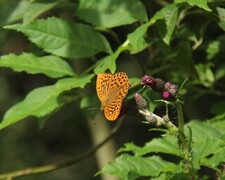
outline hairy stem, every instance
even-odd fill
[[[186,136],[185,138],[184,129],[184,121],[182,107],[181,102],[179,100],[176,102],[176,106],[178,115],[179,128],[178,126],[178,135],[179,143],[181,147],[183,153],[184,163],[185,166],[185,163],[188,170],[190,177],[190,179],[195,180],[196,178],[194,167],[192,161],[192,156],[191,149],[188,142]]]

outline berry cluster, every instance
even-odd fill
[[[175,85],[169,82],[164,82],[162,79],[158,78],[154,78],[151,76],[146,75],[142,77],[141,82],[142,80],[141,84],[145,86],[143,87],[150,87],[154,90],[161,93],[163,99],[168,100],[172,100],[176,99],[177,93],[178,95],[179,88]]]

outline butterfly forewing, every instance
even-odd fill
[[[97,77],[96,85],[96,89],[98,97],[101,102],[105,101],[105,100],[107,97],[108,92],[109,88],[110,79],[112,75],[113,74],[105,73],[101,73],[103,74],[99,74]]]

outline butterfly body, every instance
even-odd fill
[[[98,97],[101,102],[101,110],[105,110],[104,111],[105,116],[108,120],[113,121],[119,116],[122,105],[123,100],[128,92],[128,90],[130,85],[128,77],[125,72],[120,72],[115,74],[105,73],[99,74],[97,77],[96,85],[96,89]]]

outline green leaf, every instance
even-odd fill
[[[63,101],[58,98],[60,94],[66,91],[68,91],[74,88],[83,88],[86,84],[90,82],[93,77],[93,75],[86,75],[88,76],[77,78],[67,78],[59,80],[55,85],[37,88],[31,91],[26,97],[23,101],[15,105],[10,109],[7,111],[3,118],[3,120],[0,125],[0,129],[6,128],[10,125],[15,123],[25,118],[30,116],[34,116],[38,118],[41,118],[47,115],[56,110],[60,107],[66,102],[64,101]]]
[[[172,163],[162,160],[161,158],[157,156],[147,157],[136,157],[125,154],[123,154],[114,161],[106,165],[99,173],[109,173],[120,178],[121,179],[127,179],[132,180],[137,178],[140,176],[150,176],[152,177],[159,176],[160,173],[167,172],[174,172],[174,173],[183,171],[181,170],[181,165],[176,165]]]
[[[219,165],[219,163],[223,161],[223,158],[219,160],[218,161],[218,157],[225,156],[225,141],[221,141],[220,139],[216,139],[213,138],[209,139],[203,139],[200,141],[195,141],[193,145],[193,161],[195,165],[203,165],[208,164],[209,166],[211,162],[212,163],[216,165],[215,166]]]
[[[212,86],[215,80],[213,72],[211,69],[212,69],[212,64],[210,63],[207,63],[203,64],[199,64],[195,65],[196,71],[198,75],[200,83],[201,83],[205,86],[208,87]]]
[[[178,9],[176,5],[175,4],[171,4],[162,9],[161,12],[163,16],[164,21],[158,21],[156,25],[157,25],[157,27],[159,34],[163,40],[166,44],[169,44],[173,33],[176,26],[178,15]]]
[[[213,103],[212,108],[211,107],[210,112],[214,114],[219,115],[223,113],[224,113],[225,101],[218,101],[220,102]]]
[[[224,19],[225,15],[225,8],[218,7],[216,8],[218,15],[217,15],[219,19],[219,24],[221,28],[225,31],[225,17]]]
[[[206,158],[202,160],[201,164],[208,167],[213,169],[214,168],[218,166],[221,162],[224,162],[225,156],[225,148],[223,145],[223,148],[216,149],[214,154],[212,156],[210,153],[211,157]]]
[[[118,48],[114,53],[105,57],[101,59],[96,63],[96,67],[94,69],[95,74],[98,74],[104,72],[108,69],[109,69],[111,73],[115,73],[116,69],[116,60],[120,54],[122,52],[128,49],[129,48],[127,44],[127,42],[125,43]]]
[[[149,46],[149,44],[145,38],[146,33],[149,27],[149,23],[145,23],[147,24],[144,24],[140,26],[133,32],[129,34],[128,35],[128,39],[131,46],[130,48],[130,52],[134,54],[139,52],[143,50]]]
[[[150,20],[150,21],[140,26],[133,32],[129,34],[128,35],[128,39],[131,46],[130,48],[130,52],[134,54],[139,52],[143,50],[148,47],[150,43],[148,42],[146,34],[149,27],[155,23],[159,20],[164,20],[165,22],[166,27],[163,27],[159,25],[162,23],[158,23],[159,32],[161,36],[165,43],[169,44],[172,34],[176,25],[177,20],[178,10],[175,4],[172,4],[165,7],[156,13]]]
[[[19,72],[24,71],[28,73],[33,74],[41,73],[53,78],[57,78],[65,76],[74,76],[74,73],[70,66],[64,61],[58,57],[54,56],[48,56],[38,57],[32,54],[26,53],[21,54],[23,55],[17,55],[11,54],[0,57],[0,67],[8,67],[13,69],[14,70]]]
[[[191,129],[193,144],[192,142],[193,162],[195,167],[199,169],[201,164],[202,165],[206,165],[211,163],[208,162],[212,162],[218,165],[221,161],[222,163],[223,159],[218,160],[218,156],[221,157],[221,153],[225,153],[225,141],[223,138],[225,134],[225,130],[223,126],[222,125],[222,129],[218,128],[217,124],[213,124],[209,121],[205,122],[195,121],[191,121],[185,128],[186,134],[190,134],[186,132],[188,132],[187,126]],[[220,123],[224,124],[224,121]]]
[[[145,9],[145,8],[142,3],[138,0],[113,0],[115,1],[107,0],[80,0],[79,3],[78,8],[77,8],[75,13],[79,18],[96,26],[105,27],[109,27],[107,28],[114,27],[129,24],[140,20],[142,21],[147,19],[147,15]]]
[[[211,11],[212,10],[208,7],[207,0],[174,0],[175,3],[187,3],[191,6],[196,6],[203,9],[207,11]]]
[[[221,54],[222,58],[224,55],[223,47],[225,46],[225,36],[220,36],[217,40],[213,41],[210,42],[206,50],[207,54],[207,59],[212,60],[217,56]]]
[[[22,1],[18,1],[17,5],[14,8],[8,17],[7,22],[10,23],[16,22],[22,19],[24,15],[24,13],[27,9],[28,5],[29,7],[30,1],[28,0],[20,0]]]
[[[13,29],[24,33],[32,42],[45,51],[53,54],[59,56],[71,58],[79,58],[90,57],[100,52],[104,52],[111,53],[111,49],[107,41],[104,36],[103,36],[90,26],[82,24],[73,24],[68,22],[61,19],[52,17],[47,19],[37,20],[32,22],[28,24],[17,24],[5,26],[4,28],[9,29]]]
[[[189,127],[191,128],[193,140],[197,141],[201,141],[204,136],[204,139],[212,139],[210,138],[216,139],[220,139],[223,135],[225,132],[218,130],[218,127],[217,127],[208,121],[204,123],[199,121],[193,120],[185,126],[185,130],[187,135],[189,131],[187,127]]]
[[[119,55],[118,53],[114,53],[112,54],[107,56],[103,58],[98,61],[94,70],[95,74],[98,74],[104,72],[108,69],[109,69],[111,73],[115,73],[116,67],[116,60]]]
[[[44,0],[38,0],[34,1],[31,1],[30,3],[26,9],[26,11],[24,11],[24,15],[23,19],[24,23],[28,23],[32,21],[38,17],[38,16],[51,9],[60,3],[58,2],[60,1]]]
[[[176,137],[172,136],[165,136],[167,137],[160,138],[156,138],[145,144],[144,147],[139,147],[131,143],[126,144],[125,147],[120,149],[119,152],[121,152],[132,151],[135,155],[136,156],[142,156],[151,153],[164,153],[179,156],[181,155],[181,152],[179,148],[178,149],[178,145]]]

